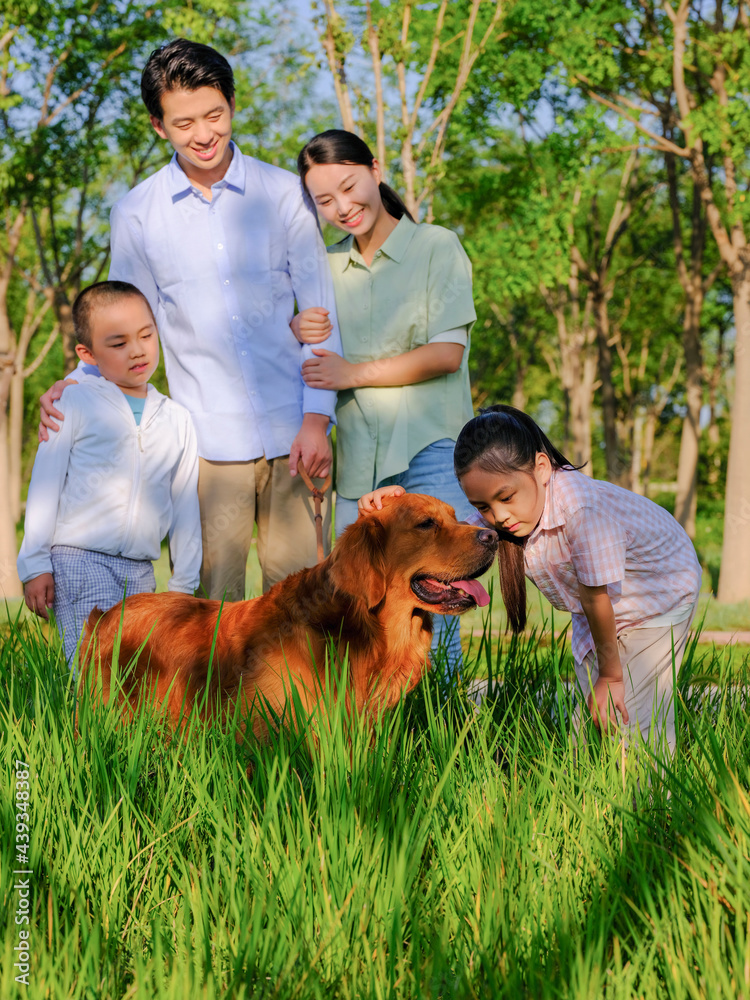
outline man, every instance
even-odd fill
[[[341,352],[328,262],[314,213],[304,200],[297,176],[242,154],[230,138],[235,105],[233,73],[226,59],[210,47],[179,38],[152,53],[143,72],[141,90],[154,129],[175,151],[170,163],[129,192],[111,211],[111,278],[134,283],[151,303],[162,337],[171,396],[189,410],[196,428],[200,458],[199,494],[204,557],[200,584],[210,598],[244,599],[245,566],[255,524],[264,589],[317,559],[312,502],[297,470],[300,459],[311,476],[326,476],[332,464],[328,430],[334,416],[335,392],[307,388],[300,375],[301,362],[312,356],[310,347],[300,347],[290,328],[295,300],[300,311],[309,310],[330,333],[325,347]],[[50,403],[61,393],[60,383],[42,401],[50,416],[58,415]],[[324,538],[330,537],[330,501],[325,506]]]

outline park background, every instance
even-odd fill
[[[139,73],[153,47],[179,34],[212,44],[229,55],[238,79],[235,137],[243,151],[292,170],[303,142],[325,127],[343,126],[362,133],[414,214],[457,231],[473,263],[477,322],[472,332],[471,369],[475,405],[504,400],[528,410],[575,463],[668,506],[693,537],[705,572],[701,610],[712,628],[733,631],[750,627],[750,198],[750,6],[743,0],[520,0],[164,2],[0,0],[0,574],[6,598],[19,594],[15,571],[41,391],[73,366],[71,304],[80,288],[108,273],[108,209],[124,192],[165,163],[171,152],[152,132],[139,98]],[[433,673],[395,714],[367,732],[333,705],[315,750],[293,730],[266,746],[242,746],[213,726],[171,743],[147,711],[133,729],[83,701],[74,725],[72,689],[58,643],[12,600],[0,643],[0,728],[4,760],[0,850],[1,992],[4,997],[478,997],[750,997],[750,758],[746,650],[691,644],[678,683],[679,748],[675,763],[628,756],[616,742],[577,756],[568,737],[565,703],[570,656],[535,606],[533,633],[509,643],[500,611],[476,617],[466,665],[491,686],[478,710],[460,680]],[[28,988],[15,980],[13,759],[29,765],[32,975]]]
[[[750,624],[750,464],[745,459],[750,428],[750,253],[747,247],[750,42],[746,5],[722,3],[540,2],[531,0],[413,3],[198,2],[2,2],[0,29],[0,194],[4,225],[0,240],[0,580],[6,598],[21,594],[14,567],[35,444],[39,393],[75,365],[70,307],[79,290],[108,272],[108,209],[123,193],[167,161],[172,150],[152,130],[139,98],[139,73],[151,48],[178,33],[213,43],[229,55],[238,76],[235,138],[244,151],[292,170],[303,141],[327,127],[344,126],[363,135],[415,216],[456,230],[473,262],[477,321],[472,333],[471,372],[475,405],[504,400],[529,411],[576,465],[666,504],[695,541],[710,590],[725,607],[711,612],[709,624],[731,629]]]

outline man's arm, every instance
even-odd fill
[[[297,185],[284,199],[284,217],[287,236],[287,261],[294,295],[300,312],[315,307],[326,310],[331,327],[328,337],[320,343],[321,347],[339,354],[343,354],[338,325],[332,279],[326,252],[314,210],[304,201],[301,186]],[[331,423],[335,422],[336,395],[333,391],[311,387],[303,383],[303,414],[313,413],[327,416]],[[314,358],[311,345],[303,344],[301,354],[302,361]]]
[[[118,204],[112,208],[110,216],[111,234],[110,242],[111,258],[108,280],[117,280],[129,282],[141,291],[148,300],[155,317],[159,301],[158,288],[145,255],[140,234],[134,227]]]

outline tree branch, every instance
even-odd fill
[[[372,63],[375,88],[376,116],[377,157],[384,175],[387,167],[386,158],[385,125],[383,90],[382,81],[382,58],[379,43],[379,34],[373,22],[371,0],[367,0],[366,8],[367,16],[367,37]]]
[[[631,122],[641,134],[645,135],[656,144],[650,148],[663,152],[670,151],[681,157],[690,157],[690,150],[679,146],[642,125],[634,116],[626,112],[622,106],[589,89],[586,94],[598,103],[616,112],[622,117]],[[619,94],[616,100],[620,100]]]
[[[345,72],[344,59],[338,55],[334,31],[334,27],[340,20],[334,6],[333,0],[325,0],[326,16],[326,30],[321,38],[333,79],[334,87],[344,129],[356,133],[349,90]]]

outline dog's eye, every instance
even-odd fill
[[[417,529],[427,530],[435,527],[437,522],[433,518],[429,518],[416,525]]]

